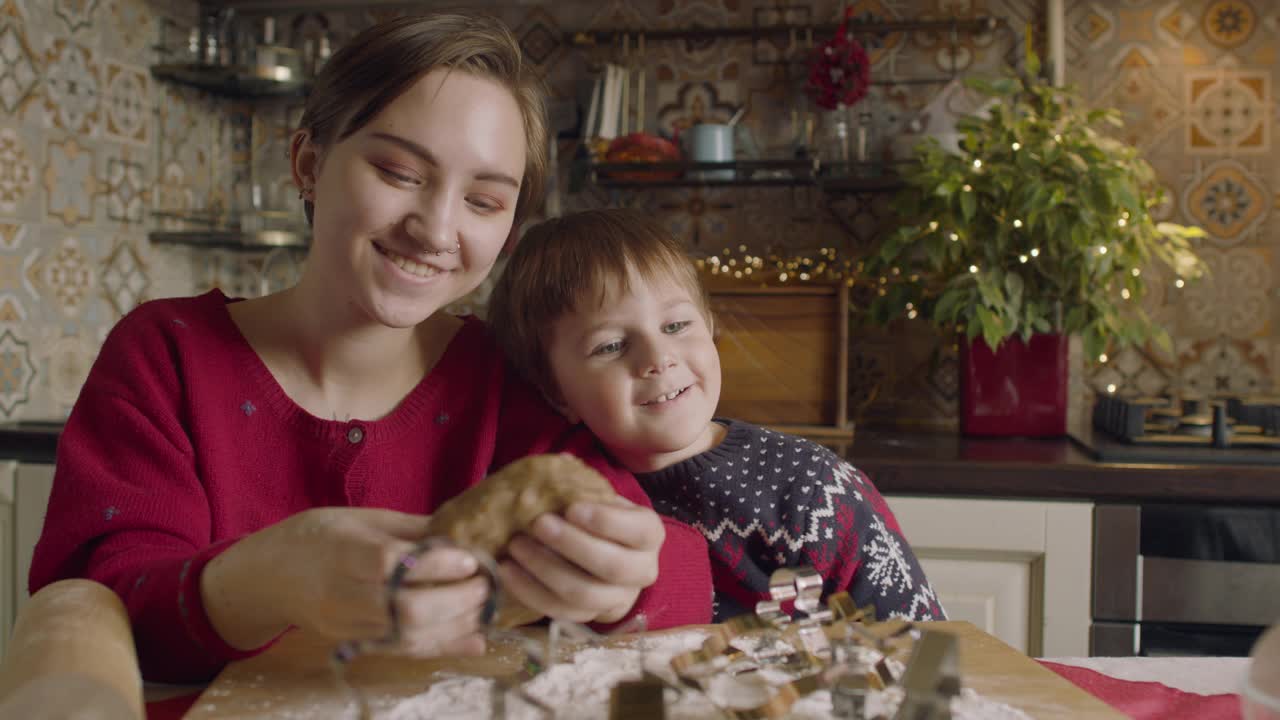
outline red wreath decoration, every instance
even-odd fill
[[[852,106],[866,95],[869,83],[869,57],[847,28],[851,13],[847,12],[835,36],[816,48],[810,62],[810,72],[805,88],[806,94],[821,108],[833,110],[841,106]]]

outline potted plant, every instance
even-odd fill
[[[1030,55],[1025,76],[1013,74],[996,79],[968,78],[965,84],[993,100],[983,114],[963,118],[956,124],[962,138],[958,154],[947,151],[932,137],[916,146],[916,163],[903,173],[906,187],[894,199],[895,210],[907,221],[864,263],[864,272],[877,287],[867,312],[872,320],[883,324],[905,315],[961,332],[961,429],[968,434],[1059,435],[1065,433],[1068,337],[1080,335],[1088,358],[1096,358],[1110,346],[1154,341],[1167,350],[1171,344],[1166,330],[1153,324],[1138,304],[1145,290],[1144,274],[1166,265],[1182,280],[1198,276],[1203,270],[1190,241],[1205,234],[1200,229],[1156,221],[1150,212],[1162,199],[1153,170],[1136,149],[1103,132],[1106,125],[1121,126],[1117,110],[1088,108],[1074,88],[1052,87],[1039,78],[1039,61]]]

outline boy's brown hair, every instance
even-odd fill
[[[667,276],[689,289],[710,327],[712,320],[708,297],[697,270],[682,244],[649,216],[633,210],[616,208],[585,211],[550,219],[529,228],[517,244],[490,297],[487,318],[506,357],[521,374],[555,402],[561,397],[548,361],[550,334],[554,323],[586,301],[601,304],[610,281],[617,281],[623,292],[628,291],[631,271],[646,280]]]
[[[364,30],[341,47],[322,67],[308,96],[298,129],[310,131],[313,142],[323,147],[342,140],[356,132],[430,70],[446,68],[499,82],[513,95],[523,118],[526,147],[526,165],[515,209],[514,224],[516,228],[539,204],[548,171],[547,128],[544,85],[533,64],[525,61],[518,41],[508,27],[495,18],[480,14],[439,14],[393,18]],[[313,206],[308,200],[304,206],[309,222],[312,216]]]

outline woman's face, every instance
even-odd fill
[[[313,246],[306,273],[318,275],[313,286],[343,296],[356,312],[388,327],[411,327],[478,286],[488,273],[511,230],[526,158],[524,121],[513,95],[497,82],[460,71],[431,70],[357,132],[323,149],[304,140],[295,161],[302,180],[314,182]]]

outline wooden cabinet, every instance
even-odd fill
[[[847,408],[848,344],[848,288],[843,285],[799,285],[765,287],[725,282],[711,284],[709,291],[723,380],[717,414],[760,424],[827,443],[849,443],[854,435]]]
[[[1092,530],[1092,503],[901,496],[886,497],[951,620],[966,620],[1032,656],[1087,656],[1090,609]]]

